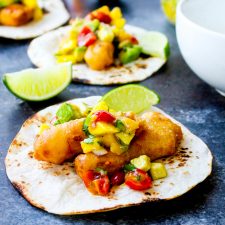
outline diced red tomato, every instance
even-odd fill
[[[101,22],[108,24],[110,24],[112,20],[110,16],[110,15],[107,14],[103,12],[99,11],[95,11],[95,12],[88,14],[87,19],[94,20],[92,19],[97,19]]]
[[[116,172],[111,176],[110,181],[112,186],[119,185],[123,183],[124,183],[125,175],[126,174],[122,171],[118,171]]]
[[[78,45],[81,46],[85,46],[87,47],[94,43],[97,39],[97,38],[94,32],[91,32],[93,31],[89,28],[90,27],[84,26],[80,32],[78,36]]]
[[[97,17],[95,18],[97,19],[101,22],[108,24],[110,24],[112,20],[110,16],[104,13],[99,11],[100,12],[95,13],[97,14],[93,16]]]
[[[96,191],[98,195],[107,195],[109,193],[110,187],[110,183],[109,179],[107,175],[101,175],[100,178],[93,180],[93,186],[95,187],[95,191]]]
[[[152,181],[148,174],[146,172],[139,169],[136,169],[133,171],[128,172],[125,176],[125,184],[131,188],[131,189],[138,190],[142,190],[149,189],[152,185]]]
[[[130,40],[132,44],[138,44],[138,41],[133,35]]]
[[[93,170],[89,170],[82,178],[84,182],[84,183],[88,190],[94,194],[101,195],[106,195],[109,193],[110,187],[110,181],[107,175],[104,174],[104,175],[100,173]]]
[[[95,120],[94,122],[100,122],[100,121],[108,123],[112,123],[114,122],[116,118],[110,113],[106,111],[102,110],[99,111],[98,110],[95,114],[94,112]]]

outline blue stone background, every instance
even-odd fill
[[[121,6],[127,20],[130,24],[135,25],[151,30],[157,30],[163,32],[168,36],[171,47],[171,55],[167,64],[152,77],[142,82],[142,84],[158,92],[161,97],[160,107],[185,125],[194,133],[203,139],[211,149],[214,156],[212,175],[205,181],[183,196],[170,201],[157,203],[149,203],[136,207],[125,208],[110,212],[73,216],[61,216],[53,215],[33,207],[13,188],[6,176],[4,162],[8,147],[14,137],[19,130],[23,122],[31,115],[41,109],[52,104],[61,102],[76,97],[84,97],[92,95],[101,95],[105,93],[116,86],[101,87],[102,86],[91,86],[73,83],[62,93],[58,96],[48,101],[40,103],[31,103],[25,102],[16,98],[8,92],[0,81],[0,225],[47,225],[76,224],[83,225],[90,224],[97,225],[101,224],[108,225],[112,224],[125,225],[167,224],[170,225],[180,224],[184,225],[221,224],[225,224],[225,103],[225,98],[219,95],[215,90],[199,79],[195,75],[188,67],[182,58],[177,44],[174,27],[167,22],[161,11],[159,0],[140,0],[136,1],[126,0],[102,1],[90,0],[85,2],[86,6],[86,11],[91,10],[102,4],[108,3],[112,6],[117,5]],[[17,71],[32,66],[27,56],[26,52],[30,41],[17,41],[0,39],[0,76],[7,72]],[[72,3],[68,0],[67,3],[71,4]]]

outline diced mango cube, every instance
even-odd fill
[[[27,6],[33,8],[39,7],[38,6],[38,1],[36,0],[22,0],[22,3]]]
[[[118,7],[114,7],[110,13],[110,15],[113,20],[116,19],[122,18],[122,16],[123,16],[120,8]]]
[[[163,163],[158,163],[154,162],[156,163],[151,163],[151,166],[150,171],[152,179],[155,180],[167,177],[167,171]]]
[[[146,155],[142,155],[137,158],[135,158],[131,160],[131,165],[132,163],[135,167],[144,171],[148,171],[151,167],[151,165],[150,158]]]
[[[95,126],[94,127],[92,123],[88,128],[89,132],[93,135],[96,136],[100,136],[105,134],[116,133],[120,131],[117,128],[111,124],[104,122],[97,122]]]
[[[127,148],[123,148],[123,146],[122,146],[117,143],[112,143],[110,147],[110,151],[114,153],[114,154],[121,155],[125,150],[126,152]]]
[[[36,9],[35,7],[34,14],[34,20],[36,20],[36,21],[41,19],[43,16],[43,12],[41,8],[37,7]]]
[[[119,34],[121,31],[122,30],[118,28],[114,26],[113,26],[112,30],[115,36],[119,36]]]
[[[129,133],[134,131],[135,130],[139,127],[139,125],[138,121],[136,121],[126,117],[125,117],[121,119],[122,123],[125,125],[128,132]]]
[[[117,143],[116,139],[113,134],[105,134],[101,139],[101,141],[104,145],[105,146],[109,148],[110,148],[111,144],[113,143]]]
[[[121,19],[117,19],[113,20],[112,24],[115,25],[116,28],[121,29],[125,26],[126,20],[123,18],[119,18]]]
[[[131,141],[135,135],[135,133],[130,134],[122,132],[118,133],[115,134],[117,138],[119,138],[125,145],[129,145]]]
[[[109,15],[110,14],[110,10],[109,7],[105,5],[106,6],[103,6],[97,9],[96,11],[99,11]]]
[[[127,33],[125,30],[121,29],[120,30],[117,36],[118,36],[119,41],[121,42],[125,40],[130,39],[132,37],[131,34]]]
[[[73,55],[56,55],[57,61],[58,63],[69,62],[76,63],[76,57]]]
[[[90,152],[97,151],[106,150],[99,144],[99,140],[98,138],[94,138],[92,143],[86,143],[85,140],[81,142],[81,147],[84,153],[88,153]]]
[[[62,55],[69,54],[75,49],[77,45],[77,41],[69,38],[67,38],[63,40],[60,45],[58,52],[55,54],[59,55]]]
[[[46,130],[50,128],[50,126],[48,124],[44,123],[42,124],[40,125],[42,126],[40,126],[38,134],[40,135]]]
[[[126,149],[118,143],[114,135],[115,134],[108,134],[104,135],[101,139],[101,141],[106,147],[110,148],[110,151],[118,155],[122,154]]]
[[[108,111],[109,107],[108,106],[104,101],[99,101],[101,102],[97,102],[99,103],[93,108],[91,112],[92,114],[97,111],[101,110]]]

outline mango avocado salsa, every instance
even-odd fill
[[[69,33],[61,42],[58,50],[55,55],[58,63],[70,61],[74,64],[85,62],[91,69],[98,70],[102,70],[111,65],[127,64],[139,58],[142,52],[142,48],[139,44],[137,39],[131,34],[127,32],[124,28],[126,21],[123,16],[120,8],[116,7],[111,10],[106,5],[100,8],[91,12],[83,19],[79,18],[74,19],[71,24],[71,29]]]

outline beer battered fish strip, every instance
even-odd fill
[[[182,138],[182,132],[180,126],[174,123],[169,119],[160,113],[155,112],[151,112],[145,114],[139,118],[140,126],[135,137],[127,151],[120,155],[117,155],[109,151],[106,155],[98,156],[93,153],[81,154],[77,156],[74,162],[76,173],[82,178],[85,173],[89,170],[94,170],[97,168],[101,168],[109,173],[113,173],[117,170],[121,168],[132,159],[137,157],[141,155],[147,155],[153,160],[163,157],[168,156],[175,154],[178,145]]]

